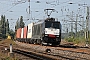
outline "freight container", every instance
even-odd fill
[[[21,28],[21,38],[25,37],[24,36],[24,30],[25,29]]]
[[[18,37],[18,33],[19,29],[17,29],[16,34],[16,40]]]
[[[24,27],[24,40],[27,36],[27,27],[28,26]]]
[[[28,29],[27,38],[32,38],[32,28],[34,23],[30,23],[29,25],[28,23]]]
[[[21,35],[21,28],[19,28],[18,30],[17,28],[16,38],[19,42],[20,41]]]
[[[18,38],[21,38],[21,28],[19,28],[18,34]]]
[[[21,38],[21,28],[20,28],[18,29],[17,30],[17,38]]]

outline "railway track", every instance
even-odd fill
[[[79,52],[67,50],[58,49],[52,50],[54,49],[49,49],[50,52],[46,51],[48,52],[44,51],[41,51],[32,49],[32,50],[31,52],[29,48],[24,48],[26,49],[17,49],[12,51],[23,54],[29,57],[35,58],[41,60],[58,60],[63,59],[76,60],[78,59],[83,60],[89,60],[90,58],[90,54],[85,53],[83,52]]]
[[[29,49],[29,51],[25,49],[19,48],[21,47],[18,48],[14,47],[13,50],[14,55],[16,53],[30,58],[38,60],[53,60],[60,59],[53,56],[50,56],[47,54],[39,52],[34,51],[30,51]],[[8,46],[2,45],[0,45],[0,49],[1,47],[3,51],[5,51],[4,48],[7,47],[8,47],[7,50],[9,53],[9,49],[10,50]]]
[[[43,54],[39,52],[40,53],[37,52],[27,51],[19,49],[15,49],[14,51],[13,49],[13,52],[21,54],[26,56],[29,57],[39,60],[54,60],[58,58],[55,58],[55,57],[44,54]]]
[[[32,47],[26,47],[26,46],[29,46],[25,44],[25,45],[22,44],[22,46],[19,46],[19,47],[13,47],[13,51],[14,53],[20,54],[30,58],[29,57],[34,59],[38,59],[38,60],[89,60],[90,59],[90,53],[87,53],[82,48],[83,52],[80,52],[80,51],[72,51],[72,50],[66,50],[66,49],[70,49],[70,48],[67,48],[65,49],[65,47],[61,49],[58,47],[55,48],[55,47],[50,47],[50,46],[46,48],[45,50],[42,51],[43,47],[45,47],[45,46],[43,46],[41,47],[42,49],[38,50],[39,47],[34,47],[33,49]],[[0,45],[0,47],[4,46],[5,47],[8,47],[4,45]],[[87,50],[89,49],[90,50],[88,47]],[[32,46],[34,46],[33,44]],[[88,52],[90,52],[89,50]],[[75,48],[75,49],[77,49]],[[46,50],[48,50],[46,51]],[[26,46],[25,45],[26,45]],[[9,50],[9,49],[8,49]],[[74,49],[73,49],[74,50]]]
[[[46,48],[45,46],[38,46],[38,45],[36,45],[34,46],[34,45],[31,45],[31,48],[30,45],[28,44],[25,46],[24,44],[22,44],[25,47],[25,49],[23,48],[25,50],[29,51],[31,50],[34,51],[36,53],[36,52],[44,56],[45,55],[45,56],[49,56],[50,57],[51,56],[51,58],[54,57],[54,59],[56,60],[56,59],[59,59],[60,60],[61,59],[77,60],[78,58],[79,60],[89,60],[90,59],[90,53],[89,53],[90,52],[90,49],[89,48],[85,48],[85,49],[82,48],[82,49],[78,47],[78,48],[76,47],[75,46],[73,47],[72,45],[71,47],[68,48],[66,46],[65,47],[51,47],[51,46],[47,46]],[[49,49],[49,52],[48,51],[46,51],[46,49]],[[87,52],[83,50],[87,50]],[[79,50],[82,50],[82,51],[79,51]],[[26,48],[26,47],[28,47]],[[70,49],[72,49],[70,50]],[[36,47],[37,46],[37,47]],[[89,50],[89,51],[88,50]]]
[[[55,50],[58,52],[53,52],[51,53],[57,55],[55,56],[60,56],[61,58],[61,56],[65,58],[68,58],[72,60],[89,60],[90,58],[90,54],[82,52],[79,52],[67,50],[58,49],[60,50]]]
[[[25,56],[30,57],[35,59],[44,60],[57,60],[64,59],[75,60],[79,59],[80,60],[89,60],[90,58],[89,59],[90,55],[90,54],[83,53],[79,52],[69,51],[65,50],[61,50],[58,52],[59,51],[55,52],[46,53],[48,52],[43,52],[37,51],[39,52],[35,51],[30,51],[23,49],[14,49],[13,52],[25,55]]]

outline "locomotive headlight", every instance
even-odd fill
[[[49,35],[44,35],[47,36]]]
[[[60,36],[55,36],[58,37]]]

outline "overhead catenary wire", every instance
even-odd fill
[[[58,14],[60,14],[60,17],[59,16],[55,16],[58,17],[60,19],[61,17],[65,17],[65,15],[66,13],[64,12],[66,8],[67,9],[67,6],[70,6],[68,4],[69,1],[73,1],[73,0],[67,0],[67,1],[63,1],[63,2],[61,2],[58,0],[58,3],[54,2],[57,5],[53,7],[54,8],[56,9],[56,8],[59,9],[62,8],[63,9],[63,13],[64,15],[61,14],[61,11],[59,10],[59,13]],[[37,14],[36,15],[34,14],[34,16],[32,16],[32,18],[38,18],[40,16],[44,13],[43,11],[39,11],[38,14]],[[10,11],[11,9],[15,7],[14,5],[11,5],[11,7],[3,12],[4,15],[6,12]],[[34,9],[38,9],[38,10],[42,9],[41,10],[45,8],[43,8],[41,9],[41,7],[39,7],[37,8],[37,7],[32,7],[34,11]],[[41,4],[41,3],[46,3],[46,1],[45,0],[39,0],[40,2],[39,4]],[[36,2],[36,0],[30,0],[31,4],[32,2]],[[12,4],[15,0],[9,0]],[[50,1],[53,4],[52,0],[47,0],[48,3]],[[81,0],[79,0],[76,2],[75,3],[79,3]],[[54,5],[50,6],[50,4],[49,4],[50,8]],[[57,1],[57,0],[53,0],[53,1]],[[24,1],[24,0],[21,0],[21,1]],[[57,8],[59,6],[60,8]],[[64,6],[64,9],[62,7]],[[47,8],[48,6],[45,7]],[[13,14],[14,16],[16,15]],[[25,0],[26,2],[27,0]],[[7,2],[6,5],[7,5]],[[65,5],[65,4],[67,4]],[[71,12],[69,11],[69,12]],[[41,17],[41,18],[43,18]],[[5,1],[5,0],[4,0]],[[17,1],[16,2],[17,2]],[[47,5],[47,4],[46,4]],[[5,7],[4,7],[5,8]],[[70,8],[69,8],[70,9]],[[19,12],[19,11],[18,11]],[[20,11],[21,12],[21,11]],[[43,15],[44,16],[44,15]],[[31,20],[31,19],[30,19]]]

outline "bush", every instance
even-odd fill
[[[67,41],[68,42],[73,42],[73,37],[69,37],[64,39]]]

